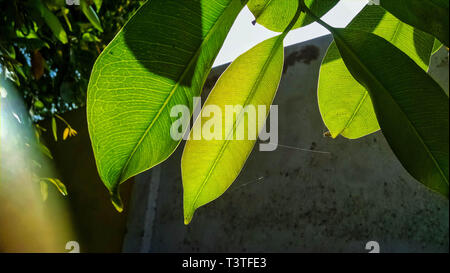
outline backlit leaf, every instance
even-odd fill
[[[95,63],[88,87],[87,108],[88,127],[100,177],[112,194],[112,199],[117,209],[121,211],[121,203],[118,193],[118,187],[121,182],[160,163],[169,157],[179,144],[180,140],[173,140],[170,134],[170,127],[175,118],[170,116],[171,107],[184,104],[193,110],[193,97],[200,95],[203,85],[228,32],[237,16],[247,2],[239,0],[223,0],[219,1],[201,0],[152,0],[145,3],[135,14],[102,53]]]
[[[257,122],[261,117],[264,122],[267,115],[259,116],[258,111],[258,105],[264,105],[268,111],[276,93],[281,76],[283,65],[283,35],[264,41],[236,59],[223,74],[211,92],[202,110],[202,117],[197,119],[184,150],[181,163],[184,197],[184,211],[185,225],[190,222],[196,209],[212,201],[222,195],[238,176],[255,143],[250,135],[258,133],[264,124]],[[220,117],[214,116],[221,123],[213,126],[215,133],[221,135],[211,140],[205,138],[204,132],[199,140],[194,138],[197,131],[210,119],[203,114],[209,106],[216,107],[218,111],[222,113]],[[238,105],[244,107],[232,118],[226,118],[226,104],[234,107]],[[243,111],[248,106],[254,106],[255,112],[254,118]],[[236,135],[240,132],[244,132],[241,139]],[[218,115],[217,111],[212,115]]]
[[[426,72],[404,53],[382,38],[373,34],[351,29],[333,29],[328,26],[334,37],[340,53],[347,67],[355,79],[368,90],[382,131],[394,153],[409,173],[424,185],[448,198],[449,154],[449,99],[441,87]]]
[[[318,89],[318,98],[319,106],[323,120],[330,132],[333,139],[339,135],[352,139],[356,139],[377,131],[380,129],[372,104],[370,97],[366,89],[357,82],[352,76],[345,65],[334,42],[333,41],[329,49],[321,67]],[[379,6],[367,6],[351,23],[347,28],[371,32],[386,39],[405,53],[415,61],[423,69],[427,71],[433,45],[434,38],[430,35],[415,29],[407,24],[403,23]]]

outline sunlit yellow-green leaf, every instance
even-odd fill
[[[371,99],[366,89],[357,82],[352,76],[345,65],[334,41],[329,48],[320,71],[318,90],[318,100],[321,113],[324,122],[333,137],[340,135],[352,139],[356,139],[377,131],[380,129],[372,104]],[[400,49],[416,62],[422,69],[427,70],[433,46],[434,40],[432,36],[403,23],[379,6],[367,6],[351,23],[347,28],[371,32],[382,37]]]
[[[263,125],[260,119],[264,121],[267,116],[259,113],[258,106],[266,106],[267,113],[275,95],[281,76],[283,64],[283,34],[263,42],[237,58],[223,74],[211,92],[202,110],[201,116],[195,123],[183,153],[181,164],[184,193],[184,211],[185,225],[190,222],[196,209],[212,201],[222,195],[238,176],[254,145],[256,138],[252,137],[259,132]],[[227,106],[238,107],[235,116],[227,115]],[[204,134],[212,131],[215,135],[212,139]],[[202,132],[201,137],[197,135],[200,129]],[[252,115],[251,109],[255,109]],[[249,112],[243,110],[248,108]],[[212,125],[212,130],[208,124]]]

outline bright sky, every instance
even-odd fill
[[[267,39],[280,34],[271,31],[257,24],[254,27],[251,22],[255,19],[246,6],[236,20],[213,66],[218,66],[232,61],[240,55],[257,44]],[[345,27],[362,9],[367,4],[368,0],[341,0],[332,10],[322,17],[323,20],[332,26],[337,27]],[[291,45],[323,36],[330,33],[316,22],[305,27],[291,31],[286,38],[285,42],[285,46]]]

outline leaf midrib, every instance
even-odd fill
[[[360,100],[356,108],[353,112],[352,115],[344,127],[337,135],[339,135],[343,133],[346,129],[348,129],[353,122],[362,106],[367,98],[368,94],[368,93],[366,90],[363,96]]]
[[[398,40],[399,33],[403,26],[403,24],[400,20],[399,22],[398,20],[397,25],[391,38],[390,41],[394,46],[395,42],[396,41]]]
[[[340,38],[342,45],[344,45],[359,65],[367,72],[370,77],[382,87],[391,98],[398,107],[408,122],[409,126],[413,129],[413,131],[417,136],[421,144],[424,146],[425,150],[430,157],[437,168],[442,177],[447,184],[450,184],[446,177],[444,173],[434,156],[431,152],[428,146],[423,140],[421,134],[417,130],[403,110],[392,96],[388,90],[381,82],[377,77],[372,74],[371,70],[362,63],[357,56],[357,54],[352,51],[350,45],[349,47],[341,37],[337,31],[333,31],[333,35],[334,35]],[[370,35],[374,35],[369,33],[368,33]]]
[[[224,10],[219,19],[215,22],[213,26],[208,32],[201,44],[189,62],[188,65],[181,75],[179,80],[176,83],[170,92],[157,114],[152,120],[150,124],[145,131],[133,149],[125,164],[122,169],[118,179],[119,183],[123,178],[126,169],[127,169],[130,162],[137,150],[152,128],[165,108],[168,104],[170,100],[186,76],[192,68],[195,62],[205,46],[210,39],[213,34],[220,24],[223,21],[227,18],[228,12],[230,8],[235,2],[232,0],[229,4]]]

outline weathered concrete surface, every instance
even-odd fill
[[[142,247],[143,237],[129,235],[123,251],[178,252],[367,252],[364,245],[371,240],[379,242],[382,252],[449,252],[449,205],[447,200],[429,191],[416,181],[404,170],[391,151],[381,133],[376,133],[358,140],[334,139],[322,136],[326,130],[318,109],[316,91],[319,67],[331,38],[324,37],[286,49],[286,69],[275,102],[279,107],[279,143],[283,145],[273,152],[261,152],[254,150],[237,180],[222,197],[198,210],[189,226],[183,224],[180,162],[183,146],[179,147],[176,153],[160,167],[160,177],[147,179],[147,183],[159,183],[158,195],[152,202],[156,202],[156,209],[146,207],[145,202],[134,204],[133,213],[153,214],[154,222],[149,226],[145,219],[129,218],[128,229],[140,230],[148,245]],[[223,67],[214,70],[207,85],[210,89]],[[134,197],[143,190],[135,184]]]
[[[433,55],[431,59],[429,73],[434,79],[440,83],[447,95],[449,94],[449,51],[444,47],[442,47],[437,53]]]

